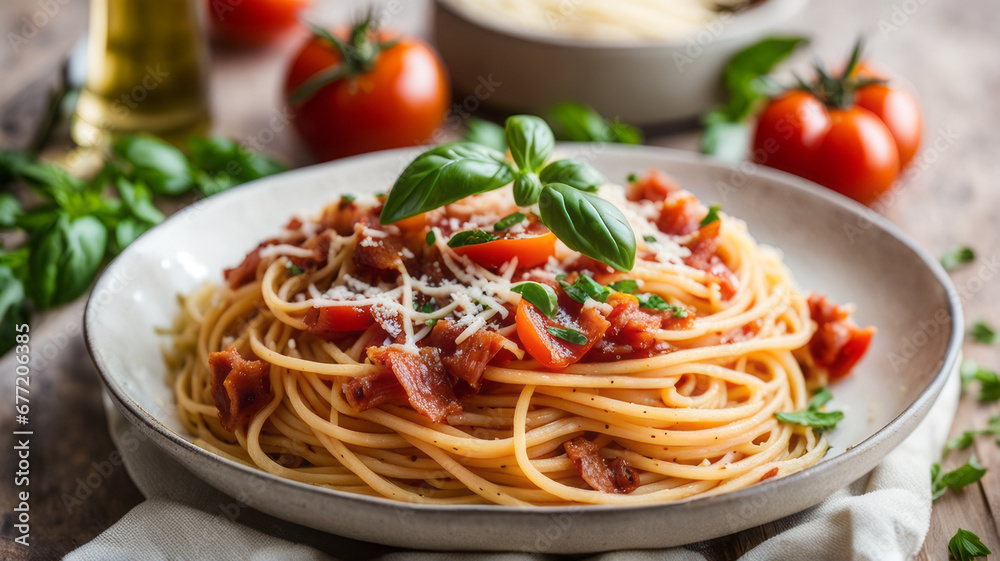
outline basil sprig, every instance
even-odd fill
[[[832,430],[844,417],[844,413],[840,411],[821,411],[820,408],[832,399],[832,395],[826,387],[820,387],[808,402],[806,410],[794,412],[775,412],[774,415],[779,421],[787,423],[813,427],[814,433],[818,435],[827,430]]]
[[[511,287],[511,291],[521,294],[524,299],[535,306],[549,318],[554,318],[558,311],[558,298],[554,290],[550,287],[546,285],[530,281],[526,281],[515,285]]]
[[[562,160],[546,164],[554,150],[554,136],[546,123],[540,118],[527,115],[516,115],[507,120],[504,134],[514,163],[507,162],[499,151],[473,142],[454,142],[434,148],[420,155],[402,172],[385,201],[379,223],[388,224],[438,208],[469,196],[494,190],[513,182],[514,201],[522,208],[538,203],[540,220],[569,248],[623,271],[630,271],[634,265],[636,249],[635,235],[623,214],[615,206],[592,194],[606,179],[585,162]]]

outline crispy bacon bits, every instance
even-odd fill
[[[367,352],[368,356],[374,364],[389,369],[395,376],[404,389],[410,405],[423,415],[438,423],[445,423],[448,415],[460,413],[462,408],[455,395],[452,384],[442,362],[439,349],[431,347],[422,348],[418,355],[412,354],[398,345],[370,348]]]
[[[594,489],[606,493],[627,494],[639,487],[639,475],[637,471],[629,466],[626,460],[620,457],[609,460],[602,458],[599,454],[599,449],[593,442],[582,437],[578,437],[564,443],[564,448],[568,457],[572,460],[583,479]]]
[[[220,422],[224,430],[232,432],[238,428],[244,426],[273,399],[274,395],[271,387],[269,378],[270,366],[267,362],[257,359],[246,359],[233,346],[224,351],[211,353],[208,361],[211,374],[211,390],[219,415]]]

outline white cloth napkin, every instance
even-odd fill
[[[493,561],[551,558],[555,556],[513,553],[442,553],[407,551],[351,540],[288,523],[247,508],[199,480],[149,441],[138,442],[133,427],[116,411],[109,409],[109,428],[132,479],[148,500],[134,508],[113,526],[66,557],[69,561],[130,559],[161,560],[213,559],[238,561],[273,560],[382,559],[392,561],[456,560]],[[840,559],[893,561],[910,559],[919,551],[929,528],[931,508],[929,477],[931,463],[938,458],[956,411],[960,385],[956,371],[930,412],[917,429],[872,472],[812,508],[786,518],[777,525],[786,529],[743,555],[747,561],[786,561]],[[624,551],[594,555],[591,559],[602,561],[704,561],[702,554],[683,548],[654,551]]]

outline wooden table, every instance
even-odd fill
[[[883,213],[935,255],[956,244],[973,245],[982,263],[1000,258],[1000,188],[995,183],[1000,174],[1000,66],[996,58],[1000,51],[1000,7],[992,0],[971,0],[958,4],[935,0],[843,0],[836,2],[813,2],[789,27],[814,37],[814,50],[830,59],[844,55],[859,32],[868,32],[870,51],[875,60],[909,78],[920,95],[925,114],[925,141],[915,170]],[[0,556],[6,559],[55,558],[93,538],[143,499],[122,468],[112,469],[82,504],[68,507],[63,498],[85,483],[114,452],[105,426],[100,387],[80,336],[81,301],[36,319],[32,328],[35,355],[48,357],[32,383],[34,446],[32,450],[32,549],[12,543],[13,465],[8,452],[0,463],[0,514],[4,520]],[[11,45],[0,45],[0,148],[24,146],[55,70],[84,29],[87,9],[85,0],[69,1],[15,51]],[[277,88],[285,63],[299,39],[292,38],[271,50],[252,53],[214,52],[212,77],[215,132],[243,141],[265,129],[282,108]],[[928,539],[918,559],[947,559],[947,542],[959,526],[976,532],[992,551],[1000,553],[996,517],[1000,510],[1000,449],[991,439],[979,437],[973,448],[989,471],[979,484],[948,494],[935,503]],[[983,273],[978,264],[953,274],[970,321],[982,318],[1000,326],[1000,283],[976,278]],[[768,525],[691,547],[713,560],[730,560],[777,532],[776,525]],[[0,7],[0,30],[18,32],[40,9],[37,0],[5,0]],[[984,426],[990,416],[998,415],[998,404],[981,404],[965,396],[951,432]],[[424,0],[404,3],[390,23],[408,31],[424,33],[428,5]],[[284,128],[265,149],[295,166],[309,161],[293,135]],[[364,3],[317,0],[313,22],[341,23]],[[995,348],[968,343],[965,356],[1000,370],[1000,355]],[[652,144],[688,149],[696,147],[697,131],[652,138]],[[13,361],[0,361],[0,402],[11,403]],[[3,427],[13,426],[10,408],[2,407],[0,413]],[[63,136],[49,148],[54,155],[68,145]],[[967,454],[953,453],[947,465],[964,462]]]

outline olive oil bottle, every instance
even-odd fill
[[[201,9],[204,2],[196,0],[91,0],[86,77],[77,105],[72,128],[73,139],[82,146],[104,146],[117,134],[147,132],[177,143],[189,136],[206,132],[209,125],[207,86],[207,51]]]

